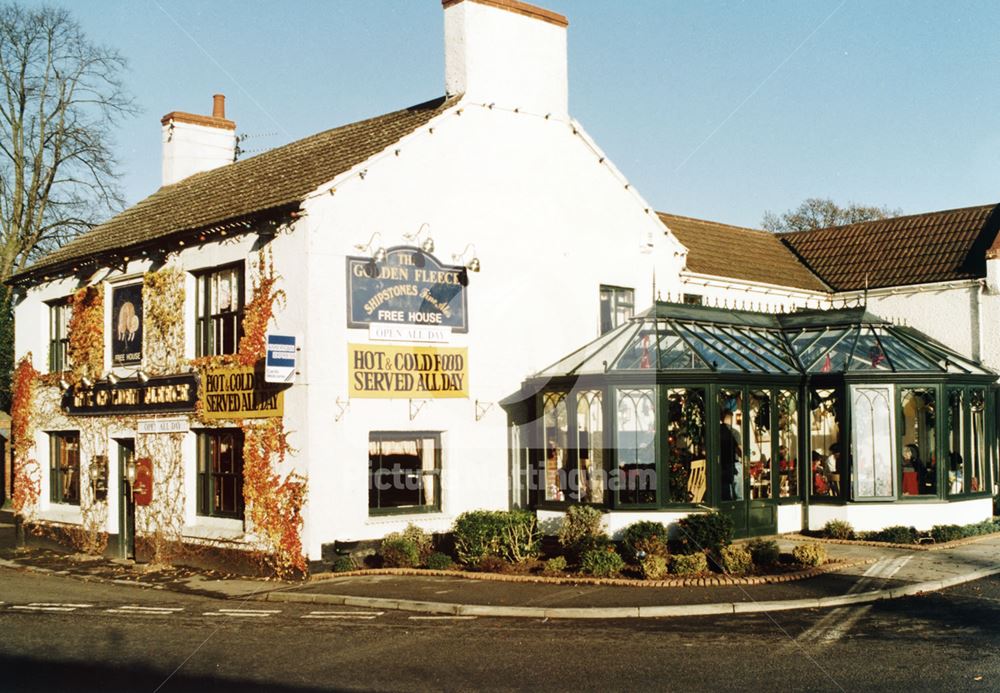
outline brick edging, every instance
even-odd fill
[[[746,576],[714,575],[710,576],[678,577],[665,580],[647,580],[620,578],[570,577],[553,577],[537,575],[524,575],[461,571],[402,568],[367,569],[314,575],[309,578],[308,582],[320,582],[345,577],[388,575],[397,576],[416,576],[455,577],[474,580],[565,585],[588,585],[642,587],[683,587],[757,585],[793,582],[844,569],[873,563],[874,559],[861,559],[849,561],[831,561],[823,565],[793,572],[776,575]]]
[[[860,540],[850,540],[820,537],[815,537],[799,534],[786,535],[785,538],[797,540],[821,542],[840,545],[873,547],[882,548],[893,548],[906,550],[927,551],[937,551],[966,545],[987,539],[1000,537],[1000,531],[988,534],[979,535],[941,543],[906,544]]]

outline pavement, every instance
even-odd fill
[[[133,585],[228,599],[294,602],[388,609],[455,616],[483,616],[574,619],[638,618],[729,614],[832,607],[866,603],[931,592],[1000,573],[1000,534],[944,550],[924,551],[887,547],[835,544],[824,544],[831,559],[847,562],[847,567],[802,580],[774,584],[665,587],[571,584],[478,580],[455,576],[349,575],[318,574],[305,581],[292,582],[248,577],[181,567],[157,567],[42,549],[14,550],[11,514],[0,511],[0,566],[75,577],[80,579]],[[775,538],[786,553],[807,538],[783,536]]]

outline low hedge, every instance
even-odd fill
[[[480,565],[485,558],[492,557],[511,562],[521,562],[537,556],[541,544],[535,514],[525,510],[516,509],[508,511],[472,511],[463,513],[456,518],[453,529],[456,556],[463,564],[473,566]]]

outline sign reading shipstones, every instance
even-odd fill
[[[411,398],[420,399],[443,398],[468,398],[468,348],[439,348],[433,347],[348,344],[349,396],[357,398]]]
[[[419,325],[450,328],[452,332],[463,333],[468,332],[466,288],[469,280],[465,267],[443,265],[434,256],[414,247],[394,247],[387,252],[385,260],[378,262],[369,257],[347,257],[348,328],[364,328],[373,323],[388,325]]]
[[[142,283],[113,288],[112,294],[112,362],[114,366],[131,366],[140,365],[142,361],[143,306],[142,301]]]
[[[283,393],[280,389],[266,383],[261,372],[251,367],[222,367],[203,371],[201,387],[202,417],[209,420],[263,418],[283,416]]]
[[[183,412],[193,411],[197,402],[198,382],[195,375],[182,375],[151,378],[145,384],[137,379],[119,381],[114,384],[107,382],[99,382],[90,387],[77,384],[64,395],[62,403],[63,409],[68,413],[77,415],[128,414]]]

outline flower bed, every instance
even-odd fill
[[[964,545],[992,537],[1000,536],[1000,518],[993,519],[967,525],[936,525],[929,530],[919,531],[912,527],[896,526],[873,532],[855,532],[848,523],[841,521],[832,521],[820,531],[804,531],[799,535],[804,538],[834,544],[897,548],[922,551],[935,551]]]

